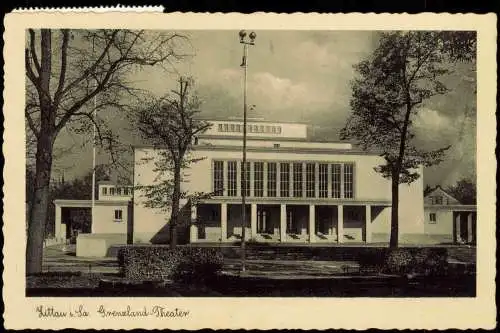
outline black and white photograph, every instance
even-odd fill
[[[24,128],[18,125],[23,141],[14,149],[26,164],[15,166],[24,177],[17,201],[24,197],[24,230],[19,219],[18,262],[24,273],[24,298],[37,304],[33,316],[47,318],[84,316],[97,318],[190,317],[189,308],[157,305],[165,300],[174,305],[176,299],[310,299],[438,299],[475,300],[478,296],[478,251],[481,231],[495,225],[480,212],[478,113],[494,115],[495,108],[479,110],[478,29],[398,29],[394,27],[367,29],[328,28],[298,29],[284,25],[278,29],[236,25],[223,29],[98,27],[80,28],[27,25],[24,30],[24,72],[15,72],[24,89]],[[109,298],[115,306],[77,306],[79,300]],[[46,298],[75,303],[75,311],[51,305]],[[155,303],[134,308],[126,299],[153,298]]]

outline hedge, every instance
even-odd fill
[[[402,275],[409,274],[428,275],[443,275],[447,273],[448,265],[447,260],[448,256],[447,249],[443,248],[405,248],[391,249],[375,248],[361,252],[359,258],[360,270],[369,271],[375,271],[381,273],[395,274]]]
[[[131,280],[152,281],[160,281],[171,280],[179,282],[192,283],[196,283],[203,282],[212,278],[222,269],[223,263],[223,255],[219,250],[212,248],[178,247],[174,249],[164,246],[153,246],[133,246],[121,248],[118,253],[118,261],[121,274],[126,278]]]

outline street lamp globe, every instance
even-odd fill
[[[256,33],[252,31],[249,35],[249,37],[252,43],[253,43],[256,37]]]
[[[245,38],[247,34],[245,30],[242,30],[239,32],[240,42],[244,42],[244,38]]]

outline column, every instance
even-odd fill
[[[285,242],[286,240],[286,227],[287,217],[286,210],[286,206],[285,204],[281,204],[280,207],[280,240],[281,242]]]
[[[460,220],[460,213],[456,213],[455,222],[455,242],[459,243],[461,239]]]
[[[340,164],[340,197],[341,198],[343,199],[344,197],[344,164]]]
[[[366,205],[365,210],[366,211],[365,216],[365,241],[366,243],[370,243],[372,238],[372,232],[371,228],[372,224],[371,211],[371,205]]]
[[[473,241],[473,228],[472,223],[473,225],[472,216],[473,212],[469,212],[467,215],[467,242],[470,243]]]
[[[62,234],[62,229],[61,216],[62,210],[61,206],[60,206],[56,204],[55,207],[55,236],[57,243],[62,242],[65,240],[66,236]]]
[[[193,243],[197,241],[198,237],[198,227],[196,223],[197,213],[197,206],[191,203],[191,217],[190,236],[190,242]]]
[[[257,235],[257,204],[253,203],[251,205],[251,211],[250,215],[251,219],[251,236],[255,238]]]
[[[227,205],[226,203],[222,203],[221,206],[221,242],[223,242],[227,240]]]
[[[310,243],[314,243],[316,241],[315,228],[315,205],[309,205],[309,241]]]
[[[337,208],[338,208],[337,211],[338,216],[337,221],[337,229],[338,243],[343,243],[343,239],[344,235],[343,230],[343,205],[338,205]]]

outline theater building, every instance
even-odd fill
[[[307,124],[266,122],[250,120],[247,124],[246,211],[246,239],[260,242],[303,243],[339,243],[388,242],[390,231],[391,199],[391,183],[373,169],[385,161],[378,154],[362,151],[349,142],[322,142],[311,140]],[[204,192],[212,195],[195,203],[188,201],[182,202],[183,220],[178,229],[186,230],[188,242],[226,243],[241,239],[242,230],[241,215],[242,176],[241,171],[243,126],[241,121],[231,120],[211,120],[212,127],[194,140],[192,157],[202,159],[184,171],[185,179],[181,188],[188,193]],[[418,241],[424,233],[423,181],[421,177],[410,185],[400,184],[399,227],[401,243]],[[134,243],[151,242],[165,232],[170,211],[147,208],[144,204],[144,197],[140,190],[135,188],[133,214]],[[134,172],[134,186],[154,184],[158,176],[154,170],[154,160],[158,155],[158,149],[146,146],[137,146],[134,150],[135,165]]]

